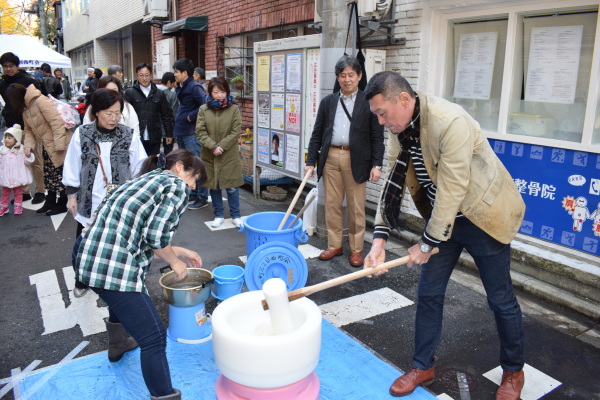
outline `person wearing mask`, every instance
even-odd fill
[[[139,119],[136,112],[131,104],[124,99],[124,105],[119,123],[133,129],[133,134],[140,137]],[[113,76],[105,76],[99,79],[97,89],[106,88],[115,91],[123,97],[123,92],[120,81]],[[82,124],[87,124],[94,121],[93,111],[91,106],[86,109]]]
[[[68,103],[70,100],[72,96],[72,91],[71,86],[67,77],[63,75],[63,71],[62,70],[58,68],[54,70],[54,74],[55,78],[59,80],[61,84],[63,92],[60,96],[60,99],[63,100]]]
[[[12,83],[7,90],[7,95],[13,105],[15,111],[23,114],[25,138],[24,142],[25,154],[28,158],[33,149],[41,142],[43,148],[42,155],[44,159],[44,184],[48,191],[45,201],[44,206],[35,212],[44,214],[50,216],[67,212],[67,199],[62,180],[63,164],[71,135],[71,131],[65,129],[64,122],[58,111],[50,99],[43,95],[33,84],[26,88],[22,85]]]
[[[371,252],[366,256],[365,269],[380,264],[385,260],[385,245],[392,229],[401,229],[401,204],[406,187],[426,224],[419,242],[408,249],[408,267],[421,264],[415,325],[415,347],[410,371],[395,380],[389,390],[392,396],[401,397],[412,393],[418,385],[431,383],[435,376],[436,351],[441,335],[445,292],[452,272],[464,248],[473,257],[486,292],[488,305],[494,313],[500,345],[500,364],[503,370],[502,380],[496,394],[496,400],[519,400],[524,381],[524,332],[521,310],[513,289],[510,273],[510,245],[521,226],[525,210],[525,204],[511,176],[494,152],[477,122],[461,107],[444,99],[414,91],[406,79],[396,72],[386,71],[373,75],[365,90],[365,97],[380,123],[390,130],[389,149],[390,173],[382,191],[376,217]],[[435,247],[440,251],[433,255]]]
[[[68,148],[63,169],[62,182],[65,186],[68,199],[68,209],[78,223],[76,237],[80,234],[108,193],[109,189],[112,185],[121,185],[136,175],[142,162],[147,156],[139,137],[132,128],[120,123],[125,104],[118,90],[109,89],[108,84],[106,88],[97,89],[92,96],[89,108],[92,121],[77,128]],[[87,291],[88,287],[80,281],[76,281],[74,292],[75,297],[82,297]],[[100,79],[117,80],[112,77],[105,77]]]
[[[41,67],[42,73],[42,77],[40,80],[41,92],[45,95],[52,95],[55,99],[59,99],[61,94],[63,93],[63,89],[60,80],[53,76],[50,65],[44,62]]]
[[[175,92],[176,83],[175,78],[173,72],[165,72],[161,79],[161,84],[157,85],[157,88],[164,91],[165,95],[170,106],[172,111],[173,119],[177,115],[177,111],[179,106],[179,101]],[[174,142],[167,143],[167,138],[165,132],[163,128],[163,152],[168,155],[173,149]]]
[[[326,261],[343,254],[342,240],[343,234],[343,201],[346,197],[349,222],[348,234],[350,249],[349,264],[355,268],[363,265],[362,251],[364,246],[366,194],[366,180],[375,182],[379,179],[383,163],[384,147],[383,128],[372,113],[362,91],[357,88],[362,76],[362,68],[357,58],[344,55],[335,65],[335,73],[340,86],[340,91],[326,96],[320,103],[312,135],[308,147],[308,156],[304,173],[313,175],[317,164],[317,178],[324,177],[325,199],[325,212],[327,231],[328,248],[319,255],[319,259]]]
[[[176,93],[180,104],[175,119],[175,123],[173,133],[179,148],[190,150],[195,155],[200,157],[201,145],[197,138],[195,133],[197,116],[201,105],[205,104],[205,92],[201,85],[193,79],[194,67],[192,60],[183,58],[176,61],[173,66],[175,79],[177,83]],[[200,209],[208,206],[208,189],[201,187],[197,187],[190,195],[190,209]]]
[[[222,189],[226,190],[231,218],[234,225],[239,228],[241,224],[239,193],[238,187],[243,185],[242,172],[238,144],[242,120],[239,107],[230,93],[229,85],[223,77],[217,77],[210,80],[208,84],[209,92],[206,103],[200,107],[196,127],[196,134],[202,145],[201,157],[206,168],[208,178],[205,185],[210,191],[215,218],[211,225],[213,227],[219,227],[224,221],[224,213],[222,195]]]
[[[136,112],[140,123],[140,133],[145,150],[148,155],[155,155],[159,153],[162,140],[162,133],[164,128],[167,143],[171,143],[173,139],[173,118],[172,111],[163,91],[158,89],[152,81],[152,77],[151,66],[145,63],[141,63],[136,66],[136,71],[137,81],[132,88],[125,91],[124,98],[132,105]]]
[[[187,203],[188,191],[207,178],[200,159],[188,151],[179,149],[166,156],[162,154],[148,157],[142,166],[139,176],[117,188],[98,209],[98,214],[84,234],[78,238],[79,244],[74,245],[76,277],[91,287],[108,306],[109,317],[105,319],[108,336],[108,361],[115,362],[122,358],[122,354],[139,346],[141,372],[152,400],[181,400],[181,392],[173,386],[166,352],[167,342],[166,329],[148,291],[146,277],[154,257],[160,258],[170,266],[180,281],[187,275],[187,265],[197,268],[202,266],[202,258],[195,251],[171,245],[172,241]]]
[[[0,95],[3,99],[5,104],[1,114],[4,119],[5,127],[10,127],[16,124],[24,128],[24,124],[22,112],[15,112],[13,106],[9,100],[7,94],[7,90],[10,85],[14,83],[27,87],[32,84],[40,90],[39,82],[24,70],[19,69],[20,61],[19,57],[10,51],[0,56],[0,65],[2,66],[3,74],[0,80]],[[45,193],[43,163],[43,157],[42,153],[43,147],[41,143],[38,143],[33,151],[35,159],[31,166],[35,191],[32,199],[30,192],[30,185],[23,186],[23,201],[31,200],[32,204],[39,204],[45,201]]]

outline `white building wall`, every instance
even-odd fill
[[[90,1],[88,9],[81,14],[75,16],[64,24],[64,45],[67,52],[77,48],[105,35],[125,27],[141,21],[143,17],[143,1],[104,0],[102,1]]]

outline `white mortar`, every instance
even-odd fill
[[[322,320],[321,311],[315,303],[305,297],[289,303],[292,320],[292,331],[284,334],[275,334],[271,324],[269,311],[263,310],[261,302],[264,298],[263,291],[251,291],[234,296],[219,304],[212,314],[213,336],[213,343],[216,365],[225,377],[237,383],[254,388],[262,389],[283,387],[299,381],[313,372],[318,363],[321,344],[321,330]]]

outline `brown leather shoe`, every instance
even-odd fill
[[[423,370],[413,367],[405,374],[395,380],[389,390],[390,394],[395,397],[401,397],[409,395],[413,393],[417,386],[422,385],[428,385],[433,383],[435,374],[435,366],[433,366],[427,370]]]
[[[361,252],[351,252],[349,259],[349,262],[351,266],[356,267],[360,267],[363,265],[364,261]]]
[[[499,388],[496,393],[496,400],[519,400],[520,398],[521,391],[524,385],[525,378],[524,377],[524,371],[521,370],[517,372],[503,371],[502,380]]]
[[[343,255],[343,248],[340,248],[336,249],[328,249],[324,251],[319,255],[319,259],[325,261],[331,260],[334,257]]]

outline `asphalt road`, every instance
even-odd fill
[[[11,377],[11,369],[24,369],[37,359],[42,361],[36,368],[55,365],[84,340],[91,342],[76,357],[104,351],[107,347],[106,334],[102,332],[86,335],[79,322],[86,317],[78,315],[71,320],[75,308],[70,299],[68,276],[71,248],[75,238],[76,223],[68,214],[56,227],[51,218],[27,209],[19,216],[10,214],[0,218],[0,265],[3,276],[0,283],[0,379]],[[442,339],[438,351],[437,379],[428,389],[446,399],[493,399],[497,384],[482,375],[498,367],[499,349],[494,320],[484,296],[478,286],[478,278],[458,270],[448,286]],[[598,376],[600,361],[600,339],[589,338],[585,333],[598,325],[532,298],[519,294],[524,313],[526,337],[526,363],[534,372],[547,376],[539,381],[527,381],[531,388],[543,393],[548,382],[554,382],[547,394],[532,395],[526,399],[541,398],[548,400],[578,399],[585,400],[600,399],[600,380]],[[415,305],[398,308],[343,325],[341,329],[402,371],[409,368],[414,343],[413,334]],[[232,229],[212,231],[204,223],[213,219],[212,208],[201,209],[184,213],[174,244],[195,250],[203,257],[203,268],[210,269],[227,264],[242,265],[239,257],[246,254],[245,234]],[[419,268],[397,267],[384,276],[370,279],[365,278],[313,294],[310,298],[320,305],[364,295],[368,304],[369,294],[380,289],[388,288],[415,302]],[[308,259],[308,286],[355,271],[343,256],[326,263],[312,257]],[[265,211],[285,211],[294,193],[282,204],[254,198],[246,185],[241,191],[241,209],[244,216]],[[158,284],[160,263],[152,266],[147,281],[152,298],[167,325],[168,308]],[[326,247],[326,240],[311,237],[307,243],[321,250]],[[468,385],[461,388],[457,382],[457,373],[464,373]],[[53,296],[39,292],[42,288],[58,285]],[[212,298],[205,303],[210,313],[218,303]],[[398,254],[404,254],[401,242],[396,244]],[[14,398],[10,390],[2,399]],[[388,252],[388,260],[398,256]],[[48,314],[49,307],[55,311],[55,315]]]

